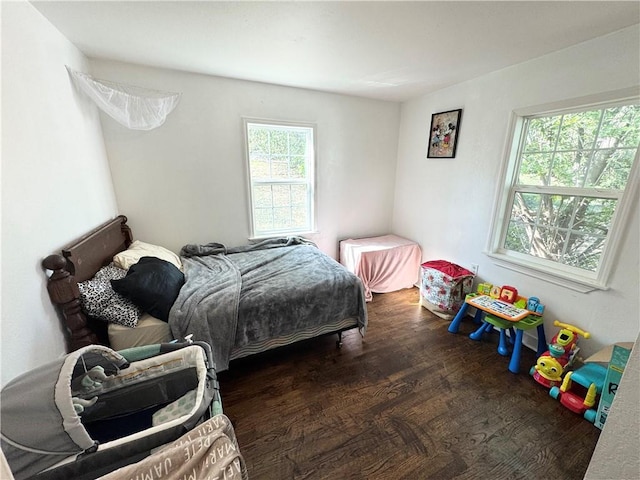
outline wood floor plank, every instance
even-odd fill
[[[476,327],[470,320],[463,322],[458,335],[447,332],[448,323],[420,306],[417,288],[386,294],[379,294],[368,304],[369,324],[364,340],[355,330],[344,334],[342,349],[336,349],[334,336],[315,339],[232,362],[230,370],[219,375],[225,411],[234,425],[251,479],[314,479],[582,479],[600,433],[599,429],[564,408],[527,374],[529,367],[535,363],[535,353],[524,348],[520,374],[514,375],[507,370],[509,358],[497,354],[497,334],[476,342],[467,337]]]

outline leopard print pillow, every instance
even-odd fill
[[[136,327],[138,319],[143,311],[129,300],[114,291],[109,280],[117,280],[125,277],[127,272],[111,263],[111,264],[100,269],[92,279],[79,283],[80,299],[83,310],[90,316],[108,322],[118,324],[133,328]]]

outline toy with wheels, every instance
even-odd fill
[[[596,417],[598,402],[605,380],[607,370],[604,366],[594,363],[589,363],[574,371],[568,372],[565,376],[563,381],[560,387],[554,386],[550,389],[549,394],[552,398],[559,400],[561,404],[571,411],[581,415],[590,423],[594,423]]]
[[[543,353],[538,359],[536,365],[530,369],[530,373],[533,377],[535,381],[547,388],[557,387],[561,384],[563,375],[571,365],[578,350],[577,343],[580,334],[586,339],[590,338],[590,334],[572,325],[563,323],[556,320],[553,325],[562,327],[560,331],[554,336],[548,346],[548,350]]]

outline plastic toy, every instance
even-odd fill
[[[516,288],[511,286],[506,285],[501,288],[500,295],[500,300],[510,303],[514,303],[518,296],[518,292]]]
[[[493,286],[492,284],[486,283],[480,283],[477,288],[477,293],[481,295],[489,295]]]
[[[514,306],[521,309],[526,309],[527,303],[527,299],[523,297],[519,296],[518,296],[516,301],[514,302]]]
[[[560,322],[556,320],[553,325],[562,327],[560,331],[554,336],[548,346],[548,350],[538,357],[537,364],[530,369],[530,373],[533,377],[535,381],[547,388],[551,388],[560,385],[563,375],[571,365],[578,350],[577,342],[580,334],[587,339],[590,337],[590,333],[582,330],[572,325]]]
[[[566,374],[560,387],[555,386],[550,389],[549,394],[553,399],[558,399],[563,406],[576,413],[582,415],[585,419],[591,423],[595,423],[599,399],[605,380],[607,370],[604,366],[594,363],[587,363],[582,367],[575,371]]]
[[[96,365],[85,373],[85,374],[77,378],[72,381],[72,390],[82,392],[87,392],[101,388],[103,381],[107,379],[107,375],[106,375],[103,367],[99,365]]]
[[[85,409],[93,405],[97,402],[98,398],[99,397],[95,396],[90,399],[84,399],[76,397],[72,397],[72,401],[75,412],[79,415],[83,413]]]
[[[544,305],[540,303],[539,299],[536,297],[530,297],[527,302],[527,304],[526,309],[527,309],[540,315],[544,314]]]

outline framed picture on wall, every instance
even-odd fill
[[[455,158],[457,144],[459,135],[462,109],[459,109],[432,114],[431,124],[429,134],[429,143],[427,151],[427,158]]]

